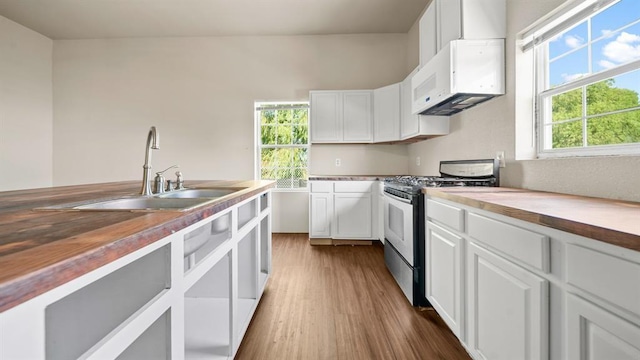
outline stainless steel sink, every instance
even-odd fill
[[[182,199],[151,197],[142,197],[138,198],[125,198],[92,203],[73,207],[73,209],[80,210],[182,210],[198,206],[212,200],[210,199],[195,198],[187,199]]]
[[[55,210],[78,211],[187,211],[214,201],[219,198],[237,192],[246,188],[195,188],[193,189],[185,189],[152,196],[127,196],[116,198],[98,200],[94,200],[50,206],[36,209],[37,210]]]
[[[162,198],[217,198],[231,194],[243,189],[241,188],[203,188],[199,189],[196,188],[192,189],[188,189],[178,190],[163,194],[157,195],[157,197]]]
[[[95,200],[57,205],[39,208],[34,210],[55,210],[78,211],[182,211],[189,210],[213,201],[215,199],[209,198],[170,198],[148,197],[139,196],[141,197],[128,197],[99,200]]]

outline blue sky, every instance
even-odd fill
[[[592,53],[591,68],[594,73],[629,62],[636,59],[640,59],[640,21],[626,28],[626,26],[640,20],[640,0],[622,0],[592,18],[591,25]],[[552,85],[558,85],[585,74],[589,73],[589,60],[587,43],[589,39],[587,22],[583,22],[549,42],[550,70],[550,81]],[[616,87],[632,89],[640,93],[640,70],[616,77]]]

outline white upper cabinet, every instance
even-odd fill
[[[397,83],[374,90],[374,142],[381,142],[398,141],[400,138],[400,84]]]
[[[372,142],[372,95],[371,91],[348,91],[343,93],[343,142]]]
[[[339,92],[312,92],[310,95],[310,104],[311,114],[310,118],[311,130],[311,142],[337,142],[342,140],[342,94]]]
[[[489,39],[506,38],[506,0],[433,0],[419,21],[420,53],[420,67],[425,66],[434,55],[451,41],[459,39]]]
[[[414,115],[412,112],[412,85],[411,80],[420,68],[417,68],[405,78],[401,84],[401,104],[400,139],[403,140],[411,138],[415,138],[426,139],[431,137],[445,135],[449,133],[449,116],[434,116]]]
[[[372,91],[368,90],[361,91],[310,91],[310,105],[311,143],[367,143],[372,141],[373,137],[372,124],[373,120],[372,97]]]
[[[436,54],[438,49],[437,44],[437,26],[436,1],[432,1],[419,21],[419,46],[420,50],[419,55],[420,63],[420,67],[422,67]]]

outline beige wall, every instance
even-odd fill
[[[52,40],[0,16],[0,191],[34,188],[51,186],[52,180]]]
[[[563,0],[509,0],[507,4],[508,34],[506,52],[506,60],[507,90],[505,95],[451,117],[451,134],[446,136],[409,145],[409,170],[411,174],[424,175],[437,173],[439,160],[450,160],[476,158],[493,158],[497,151],[505,151],[507,164],[501,173],[503,186],[518,187],[539,190],[636,201],[640,201],[640,157],[636,156],[516,161],[515,153],[516,121],[515,35],[534,21],[563,3]],[[421,166],[415,166],[415,156],[421,156]]]
[[[153,153],[152,168],[156,171],[178,163],[186,179],[245,179],[254,177],[254,128],[253,101],[308,100],[308,90],[339,89],[372,89],[399,81],[406,73],[406,34],[279,37],[154,38],[148,39],[54,41],[54,184],[60,185],[141,179],[145,140],[149,126],[156,125],[160,133],[161,149]],[[407,172],[406,147],[388,146],[371,147],[375,151],[363,151],[361,146],[354,156],[350,147],[325,145],[312,148],[311,172],[321,171],[338,156],[353,166],[347,173]],[[307,231],[308,197],[297,194],[281,194],[274,198],[274,207],[285,206],[289,209],[274,209],[274,231]],[[288,216],[287,221],[278,218],[279,214]]]

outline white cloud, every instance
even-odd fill
[[[602,52],[608,62],[616,65],[626,63],[636,59],[640,59],[640,36],[638,35],[622,32],[615,40],[610,42],[604,46]]]
[[[563,73],[561,76],[563,80],[563,82],[568,82],[582,77],[589,74],[583,73],[569,74]]]
[[[584,39],[578,36],[571,35],[567,35],[564,39],[566,45],[572,49],[574,49],[584,44]]]

